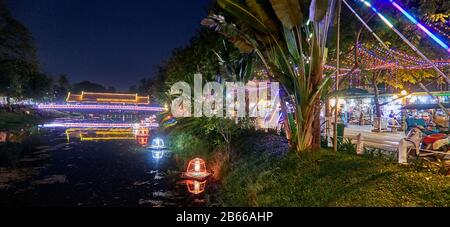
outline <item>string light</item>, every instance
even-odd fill
[[[388,51],[383,48],[376,46],[371,46],[370,49],[362,45],[358,45],[358,58],[361,63],[365,66],[364,69],[368,71],[374,70],[385,69],[396,70],[394,69],[415,70],[421,70],[434,68],[430,64],[420,58],[414,57],[411,55],[395,50],[391,49]],[[431,61],[440,68],[450,65],[450,59],[439,59]],[[353,56],[347,56],[346,59],[343,59],[343,62],[348,62],[348,66],[349,65],[353,64]],[[335,67],[330,65],[325,65],[323,69],[330,70],[335,70]],[[342,68],[342,75],[346,74],[352,69],[346,68]],[[358,69],[354,70],[353,74],[356,74],[362,72]]]

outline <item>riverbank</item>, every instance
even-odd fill
[[[38,116],[38,115],[22,113],[12,112],[0,112],[0,130],[12,130],[27,126],[28,125],[32,125],[36,124],[42,120],[42,117]]]
[[[223,206],[240,207],[356,207],[431,207],[450,206],[450,176],[446,176],[437,170],[424,167],[418,163],[408,166],[399,166],[393,157],[385,155],[378,155],[376,151],[364,156],[356,156],[353,151],[342,151],[349,148],[343,145],[337,153],[328,150],[324,150],[296,155],[294,151],[289,152],[288,144],[284,137],[271,133],[256,132],[250,130],[241,133],[233,139],[232,149],[230,160],[213,158],[218,151],[213,150],[207,138],[185,132],[181,134],[171,136],[174,148],[179,148],[177,153],[184,154],[188,157],[199,156],[206,159],[211,169],[219,169],[215,166],[221,164],[223,172],[216,177],[220,184],[220,196]]]
[[[292,152],[286,155],[280,155],[272,149],[258,148],[254,144],[264,144],[268,141],[262,137],[251,140],[241,140],[239,148],[242,156],[233,163],[229,173],[222,180],[221,196],[225,206],[241,206],[264,207],[272,206],[289,207],[377,207],[450,206],[450,177],[431,172],[426,169],[420,169],[416,166],[399,166],[395,161],[380,157],[358,156],[342,152],[336,153],[325,150],[297,155]]]
[[[45,121],[53,118],[62,117],[67,115],[61,112],[55,111],[37,112],[31,109],[24,110],[13,112],[0,111],[0,131],[10,131],[32,126],[39,124]]]

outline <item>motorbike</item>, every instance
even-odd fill
[[[418,157],[421,156],[433,156],[439,159],[443,159],[450,154],[450,138],[448,134],[440,133],[435,132],[427,129],[421,126],[412,129],[408,134],[405,139],[409,144],[408,148],[410,152],[415,151],[413,155]]]

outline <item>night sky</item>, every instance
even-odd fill
[[[156,70],[156,66],[169,57],[173,48],[184,46],[200,27],[200,22],[207,14],[207,9],[213,0],[163,0],[159,1],[147,0],[6,0],[14,16],[28,27],[33,34],[38,48],[38,54],[42,70],[52,75],[67,74],[72,83],[87,80],[107,86],[113,86],[118,90],[127,91],[131,85],[137,84],[140,79],[152,76]]]

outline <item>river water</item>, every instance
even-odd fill
[[[218,195],[218,186],[210,180],[203,182],[187,181],[179,178],[187,161],[180,158],[168,150],[162,152],[153,151],[147,146],[152,137],[152,130],[149,137],[138,137],[119,129],[77,129],[55,128],[41,128],[32,130],[27,129],[14,133],[1,133],[4,141],[0,143],[1,154],[0,161],[0,206],[67,206],[71,207],[82,206],[110,206],[115,207],[122,206],[139,207],[220,206]]]

